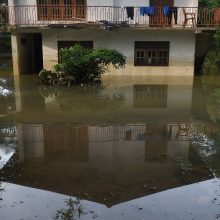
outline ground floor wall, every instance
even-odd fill
[[[105,74],[118,75],[194,75],[195,45],[195,31],[191,30],[173,30],[169,29],[159,30],[153,29],[149,30],[119,29],[112,30],[92,29],[46,29],[37,32],[42,33],[42,42],[43,66],[45,69],[49,69],[58,62],[58,42],[63,41],[92,41],[94,48],[103,48],[116,49],[122,53],[127,57],[127,64],[125,69],[115,70],[110,67],[110,72]],[[164,41],[169,42],[169,62],[168,66],[134,66],[135,46],[135,41],[156,42]],[[17,60],[19,64],[19,58],[24,61],[24,53],[25,49],[21,47],[21,33],[15,33],[12,39],[12,43],[14,62],[15,68]],[[25,54],[30,60],[30,53],[28,56],[28,47]],[[20,67],[26,64],[20,62]],[[32,30],[32,32],[36,32],[36,30]]]
[[[193,75],[194,73],[195,40],[195,34],[193,31],[167,30],[135,30],[123,29],[110,31],[106,30],[84,29],[82,30],[47,30],[43,32],[42,40],[43,44],[43,51],[44,67],[48,69],[53,65],[58,62],[58,41],[93,41],[94,48],[99,48],[103,47],[105,48],[116,49],[123,53],[127,58],[127,64],[125,69],[121,70],[111,71],[111,74],[128,75]],[[162,66],[158,67],[152,66],[134,66],[134,49],[135,41],[170,41],[169,66]]]

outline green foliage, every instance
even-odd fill
[[[0,0],[0,4],[8,4],[8,0]]]
[[[210,46],[209,52],[207,54],[205,61],[203,65],[203,73],[209,75],[213,75],[220,74],[220,29],[217,29],[217,30],[214,36],[214,39]]]
[[[11,50],[11,39],[9,34],[6,34],[0,33],[0,53],[4,54],[5,53],[9,53]]]
[[[62,61],[61,68],[66,75],[72,76],[76,83],[85,83],[100,80],[101,75],[108,70],[109,65],[112,64],[114,68],[119,68],[124,67],[125,63],[125,57],[121,54],[115,50],[105,49],[95,49],[93,50],[85,48],[79,45],[75,45],[75,46],[70,48],[62,49],[61,52]]]
[[[40,83],[47,85],[62,85],[60,86],[66,85],[70,85],[72,80],[73,79],[69,76],[66,76],[66,75],[61,72],[63,71],[59,71],[60,67],[57,65],[52,68],[52,70],[44,70],[46,69],[41,70],[38,76]]]
[[[216,98],[219,103],[220,101],[220,88],[217,88],[215,89],[213,94],[215,98]]]
[[[219,51],[220,49],[220,29],[217,29],[217,30],[214,36],[214,48],[212,49]]]
[[[199,0],[199,6],[202,7],[216,7],[220,5],[220,0]]]
[[[216,51],[209,51],[206,57],[205,61],[203,65],[203,74],[208,75],[215,75],[220,73],[219,66],[218,64],[220,59],[220,54]]]
[[[42,83],[54,85],[55,84],[59,84],[60,79],[62,79],[62,85],[64,81],[68,84],[72,83],[76,84],[100,82],[101,75],[107,71],[110,65],[117,69],[125,67],[126,58],[122,54],[115,50],[109,49],[91,49],[85,48],[79,45],[75,45],[74,47],[62,49],[61,50],[62,63],[56,65],[49,71],[44,70],[39,74],[39,78]],[[45,76],[48,74],[50,76]]]

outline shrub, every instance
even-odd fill
[[[62,63],[56,65],[49,71],[44,71],[39,74],[40,81],[45,84],[59,84],[60,80],[62,83],[60,84],[69,84],[73,83],[76,84],[100,82],[101,75],[107,71],[110,65],[117,69],[125,67],[126,59],[124,55],[115,50],[111,49],[103,49],[105,48],[97,49],[91,49],[85,48],[79,45],[74,46],[69,48],[61,49],[61,57]]]

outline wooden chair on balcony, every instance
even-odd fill
[[[191,12],[187,12],[185,8],[183,8],[183,12],[184,20],[183,26],[185,27],[190,20],[191,22],[191,27],[195,27],[196,23],[196,17],[195,13]]]

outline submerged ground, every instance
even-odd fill
[[[53,88],[39,85],[35,75],[27,75],[19,77],[12,77],[8,71],[2,70],[0,74],[0,178],[1,182],[0,203],[0,220],[19,219],[110,219],[147,219],[151,220],[162,219],[176,220],[181,219],[215,219],[220,218],[220,182],[218,178],[220,174],[220,135],[220,77],[151,77],[105,76],[101,87],[78,86],[70,88]]]

